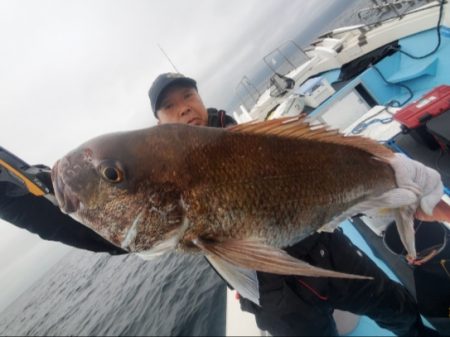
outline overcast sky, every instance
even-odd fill
[[[106,132],[150,126],[155,123],[150,109],[147,92],[154,78],[160,73],[174,70],[156,45],[161,45],[181,72],[198,80],[200,92],[207,106],[226,107],[234,95],[234,90],[241,77],[261,64],[261,58],[282,43],[297,36],[322,32],[324,26],[352,1],[276,0],[166,0],[162,1],[112,0],[42,1],[0,0],[0,145],[13,152],[31,164],[43,163],[51,166],[58,158],[87,139]],[[37,237],[0,220],[0,294],[8,293],[9,299],[35,276],[42,272],[68,249],[60,244],[45,242]],[[0,295],[0,309],[6,300]]]

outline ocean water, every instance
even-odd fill
[[[203,257],[177,254],[173,253],[151,261],[145,261],[135,255],[119,256],[111,256],[107,254],[96,254],[80,250],[74,250],[63,258],[46,274],[11,305],[0,314],[0,335],[121,335],[125,336],[154,335],[225,335],[226,286],[209,265]]]

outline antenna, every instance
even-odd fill
[[[161,51],[170,63],[176,72],[179,73],[178,69],[176,67],[169,57],[163,49],[158,43],[157,45]]]

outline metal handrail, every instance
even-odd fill
[[[268,57],[272,55],[273,53],[277,52],[282,55],[286,62],[288,62],[292,67],[294,69],[300,65],[300,64],[296,66],[289,60],[288,56],[287,56],[282,52],[282,48],[290,43],[292,43],[299,51],[302,56],[307,60],[309,60],[309,57],[301,47],[293,40],[288,40],[267,54],[263,57],[263,60],[268,67],[275,73],[279,72],[271,65],[272,64],[268,61]]]

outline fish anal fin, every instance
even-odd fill
[[[328,270],[316,267],[295,258],[288,254],[283,250],[268,246],[258,241],[246,240],[229,240],[222,242],[216,242],[208,241],[198,238],[193,240],[193,243],[201,249],[207,256],[211,255],[221,259],[228,263],[242,268],[275,274],[317,277],[329,277],[355,279],[372,279],[371,277],[365,276],[355,275]]]
[[[233,132],[270,135],[289,138],[313,140],[329,143],[337,144],[354,147],[369,153],[382,160],[387,160],[393,157],[393,152],[388,148],[372,139],[360,136],[346,136],[342,134],[336,129],[329,129],[326,125],[322,124],[313,125],[308,122],[306,116],[302,115],[296,117],[289,117],[266,121],[245,123],[228,128],[227,130]]]

